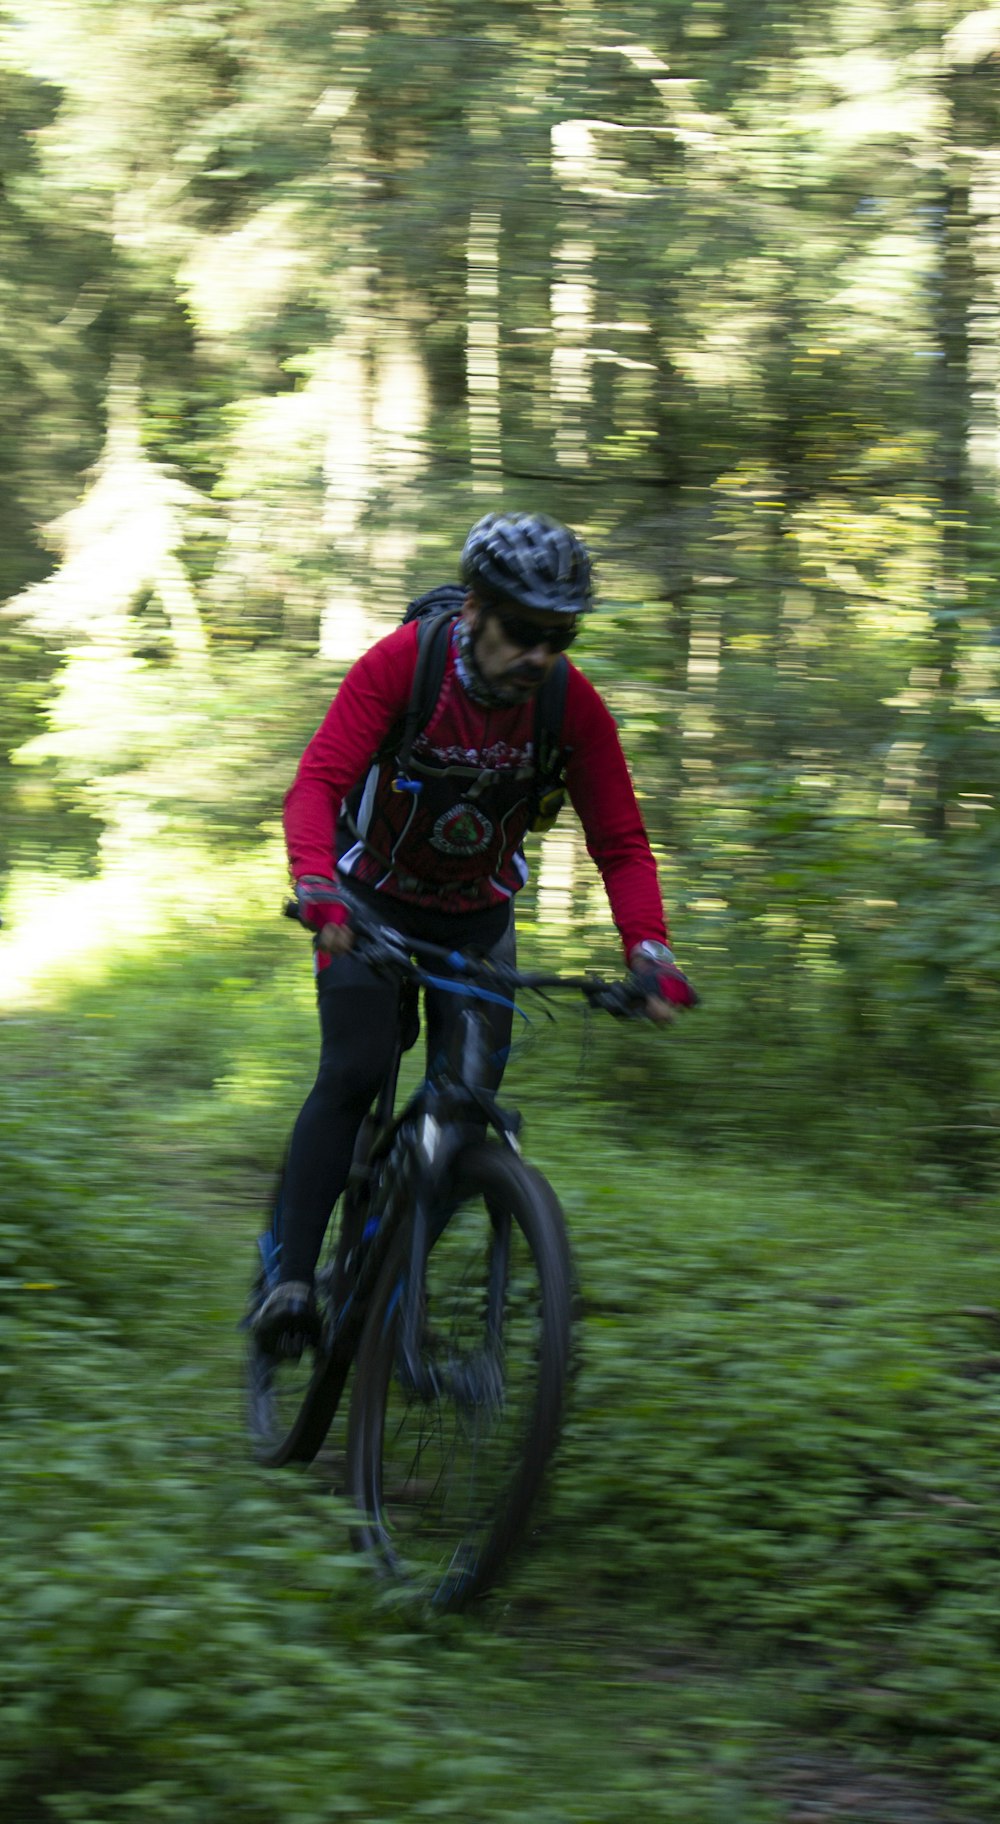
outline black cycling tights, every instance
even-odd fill
[[[317,976],[322,1041],[318,1075],[294,1127],[285,1167],[281,1219],[281,1280],[311,1281],[333,1207],[347,1180],[357,1131],[376,1094],[391,1061],[399,1010],[399,986],[373,974],[367,965],[350,955],[335,959]],[[429,1063],[447,1049],[451,1032],[465,1002],[462,997],[443,990],[427,989],[424,1009]],[[495,1089],[501,1080],[511,1033],[511,1009],[489,1004],[493,1044],[487,1087]],[[497,960],[514,961],[513,923],[488,953]]]

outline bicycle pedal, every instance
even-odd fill
[[[290,1329],[274,1339],[265,1351],[273,1360],[292,1364],[300,1361],[309,1346],[309,1340],[301,1330]]]

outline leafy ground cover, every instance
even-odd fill
[[[240,1427],[238,1314],[267,1182],[310,1065],[313,1015],[299,955],[266,936],[238,958],[219,938],[117,971],[41,1012],[8,1020],[0,1101],[3,1397],[1,1589],[9,1644],[0,1667],[0,1795],[17,1824],[216,1821],[224,1805],[255,1824],[435,1817],[615,1824],[628,1813],[678,1824],[905,1824],[990,1816],[999,1769],[996,1439],[1000,1430],[1000,1251],[985,1198],[873,1183],[796,1164],[694,1155],[596,1099],[601,1031],[592,1032],[584,1071],[572,1021],[514,1064],[510,1088],[531,1112],[528,1149],[560,1187],[575,1241],[585,1309],[582,1366],[556,1472],[533,1539],[500,1592],[471,1617],[430,1624],[395,1607],[352,1554],[329,1471],[268,1477],[248,1464]],[[658,1070],[655,1034],[635,1033],[636,1055]]]

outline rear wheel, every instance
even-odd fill
[[[555,1195],[542,1177],[501,1144],[484,1143],[468,1148],[456,1162],[447,1222],[427,1265],[420,1390],[407,1385],[398,1347],[408,1264],[404,1240],[396,1244],[378,1283],[359,1348],[348,1430],[348,1491],[362,1514],[355,1539],[391,1575],[440,1608],[458,1608],[489,1587],[522,1532],[558,1435],[570,1358],[571,1274],[564,1222]]]

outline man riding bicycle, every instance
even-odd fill
[[[313,1277],[331,1211],[347,1180],[357,1131],[388,1067],[399,1017],[398,989],[352,955],[353,937],[341,887],[405,935],[512,963],[514,954],[513,899],[528,877],[522,842],[539,809],[536,701],[556,665],[566,667],[560,737],[566,790],[583,826],[588,849],[602,876],[629,967],[645,989],[647,1016],[663,1024],[697,998],[670,952],[655,864],[613,720],[603,700],[582,673],[562,658],[592,605],[591,567],[586,548],[570,529],[539,515],[490,515],[473,525],[462,552],[461,582],[436,701],[402,762],[394,732],[406,723],[418,664],[419,624],[410,620],[379,641],[348,671],[326,716],[306,750],[285,803],[285,833],[300,914],[314,930],[322,1045],[317,1079],[293,1129],[283,1184],[279,1280],[253,1320],[256,1338],[265,1349],[294,1354],[320,1333]],[[456,1013],[455,997],[442,990],[426,990],[428,1056],[445,1049]],[[494,1090],[501,1080],[513,1021],[509,1005],[492,1008]]]

